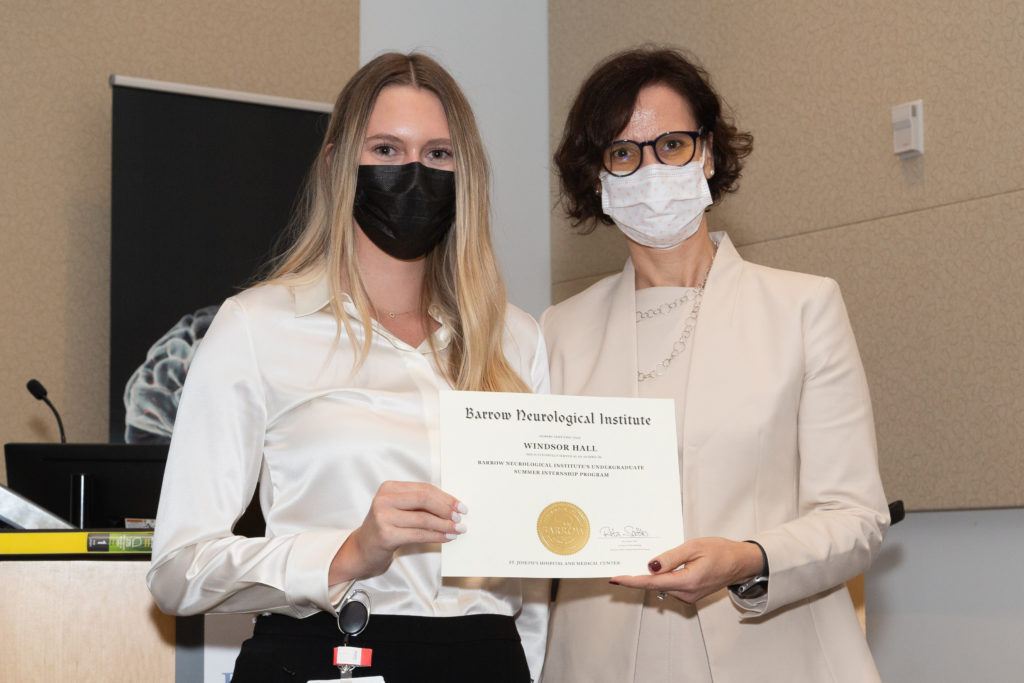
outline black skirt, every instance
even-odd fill
[[[372,648],[372,666],[354,670],[353,678],[381,675],[387,683],[461,682],[528,683],[531,679],[525,655],[512,617],[495,615],[474,615],[458,617],[420,617],[373,615],[364,633],[349,640],[349,645]],[[256,621],[253,637],[244,642],[236,662],[232,683],[305,683],[310,680],[338,679],[339,671],[333,664],[333,648],[342,644],[344,636],[338,631],[334,616],[321,612],[303,620],[281,615],[260,616]]]

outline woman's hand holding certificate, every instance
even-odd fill
[[[442,549],[443,576],[599,577],[646,573],[649,558],[683,540],[674,402],[662,399],[608,398],[451,391],[440,394],[441,426],[441,483],[448,490],[458,490],[474,513],[473,530]]]
[[[663,552],[648,563],[649,574],[634,576],[616,576],[610,582],[616,585],[666,593],[691,604],[725,587],[755,576],[761,571],[763,562],[761,552],[756,544],[717,537],[705,537],[692,539],[675,548]]]
[[[390,565],[395,551],[407,544],[443,543],[454,539],[466,530],[462,517],[468,510],[465,505],[435,486],[426,483],[389,481],[382,484],[375,495],[362,525],[351,534],[336,554],[329,570],[329,584],[334,584],[353,579],[364,579],[384,573]]]

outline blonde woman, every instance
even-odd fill
[[[362,67],[340,93],[309,183],[300,233],[267,281],[225,301],[192,363],[178,413],[162,491],[149,586],[162,610],[172,613],[262,612],[236,663],[234,682],[337,678],[330,656],[341,640],[334,608],[354,585],[370,595],[373,613],[366,631],[351,643],[374,648],[373,666],[360,674],[382,674],[389,683],[429,680],[528,681],[539,676],[546,634],[548,583],[503,579],[440,579],[440,544],[454,541],[472,525],[472,515],[453,493],[436,488],[439,470],[437,401],[440,390],[547,391],[546,353],[536,321],[507,303],[489,237],[488,173],[479,133],[465,97],[449,74],[427,56],[390,53]],[[243,538],[231,533],[259,481],[267,537]]]

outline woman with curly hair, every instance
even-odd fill
[[[733,125],[704,71],[676,50],[641,48],[614,55],[598,66],[583,84],[571,110],[556,158],[566,213],[587,232],[599,223],[618,226],[631,254],[623,270],[548,310],[541,320],[550,356],[552,390],[568,394],[675,398],[685,539],[663,539],[665,550],[649,561],[649,575],[560,582],[544,673],[547,681],[716,681],[871,681],[879,678],[844,583],[865,570],[878,550],[890,519],[879,476],[870,398],[861,362],[838,286],[830,279],[761,267],[742,260],[726,233],[708,233],[705,210],[735,189],[753,140]]]

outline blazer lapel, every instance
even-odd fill
[[[638,395],[637,376],[635,315],[635,273],[632,261],[628,259],[607,305],[607,317],[603,336],[593,372],[581,393],[585,395],[634,397]]]
[[[700,534],[701,525],[697,507],[700,471],[695,455],[711,435],[728,423],[732,407],[727,379],[736,360],[730,348],[734,338],[733,325],[743,271],[744,262],[726,233],[713,233],[712,237],[719,245],[707,282],[693,340],[693,348],[686,390],[686,403],[683,420],[682,484],[683,488],[684,522],[687,538]]]
[[[584,395],[619,397],[636,397],[638,393],[636,347],[635,302],[635,272],[631,259],[627,261],[609,300],[605,302],[606,320],[593,371],[580,393]],[[621,646],[620,655],[614,658],[596,657],[594,663],[600,662],[600,670],[592,672],[603,680],[631,680],[634,671],[644,591],[611,587],[602,579],[580,584],[578,591],[592,590],[594,596],[610,596],[610,603],[594,599],[583,602],[588,606],[578,615],[581,630],[584,624],[605,623],[609,616],[608,608],[614,605],[614,621],[607,627],[616,635],[606,634],[610,642],[617,642]]]

